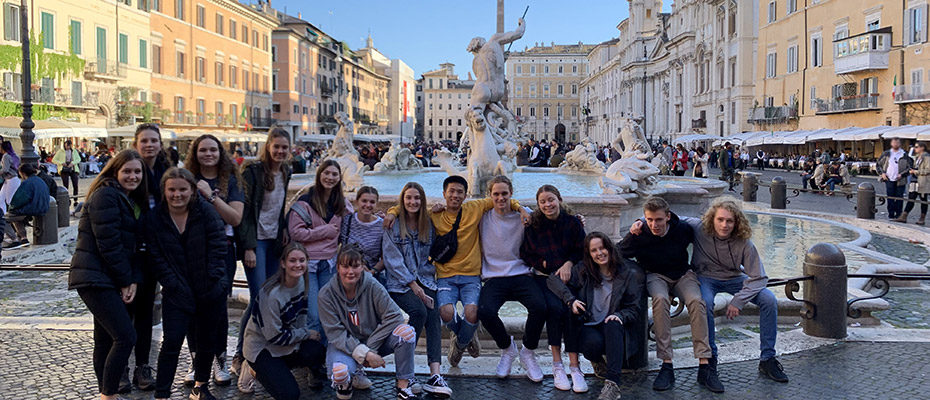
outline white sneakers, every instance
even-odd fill
[[[543,373],[537,362],[536,356],[533,350],[527,349],[525,346],[520,348],[519,356],[520,360],[524,367],[527,377],[534,382],[541,382],[543,378]]]
[[[247,360],[244,360],[242,363],[237,384],[239,391],[243,393],[253,393],[255,389],[255,378],[252,372],[252,370]]]
[[[588,387],[585,378],[584,374],[581,372],[580,368],[576,366],[577,367],[570,367],[570,372],[572,383],[572,390],[576,393],[584,393],[588,391]]]
[[[557,363],[553,365],[552,373],[554,381],[554,385],[558,390],[567,391],[572,389],[572,385],[564,370],[564,365]]]
[[[501,358],[496,370],[496,375],[500,378],[504,378],[508,377],[512,369],[512,365],[518,354],[516,347],[511,336],[511,342],[509,347],[501,350]]]
[[[230,384],[232,379],[231,373],[226,367],[226,353],[224,352],[214,358],[213,365],[213,378],[216,385],[221,386],[226,386]]]

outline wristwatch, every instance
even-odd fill
[[[208,200],[209,203],[213,204],[215,201],[217,197],[216,193],[213,193]]]

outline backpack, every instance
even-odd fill
[[[434,239],[429,252],[430,261],[436,263],[447,263],[456,255],[458,243],[457,234],[462,214],[460,209],[450,232],[443,235],[437,235]]]

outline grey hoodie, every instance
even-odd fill
[[[722,240],[713,235],[708,235],[703,231],[701,219],[690,217],[681,217],[682,221],[693,227],[695,232],[692,255],[692,265],[696,270],[698,275],[719,280],[729,280],[745,274],[749,277],[743,283],[743,288],[733,296],[730,304],[740,309],[766,287],[768,279],[757,250],[751,240],[741,240],[733,238]]]
[[[376,352],[382,345],[396,327],[404,323],[401,310],[389,296],[385,288],[366,271],[359,280],[354,299],[349,301],[337,273],[320,291],[318,297],[318,304],[320,319],[330,346],[353,357],[359,364],[363,363],[369,350]]]

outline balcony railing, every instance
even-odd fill
[[[318,115],[317,121],[320,123],[331,124],[337,124],[337,123],[334,117],[326,115]]]
[[[797,108],[795,107],[784,105],[786,106],[763,107],[759,107],[750,110],[750,115],[748,121],[751,124],[770,124],[783,123],[798,118]]]
[[[706,120],[704,119],[694,119],[696,120],[692,120],[692,129],[706,128]]]
[[[915,85],[900,85],[895,87],[895,97],[894,99],[895,103],[906,103],[915,102],[930,101],[930,84],[919,84]]]
[[[889,52],[891,44],[892,27],[887,27],[881,29],[834,41],[834,68],[836,74],[842,74],[869,70],[888,69],[889,61]]]
[[[327,86],[322,86],[321,89],[321,95],[324,97],[331,97],[333,94],[333,90],[331,87]]]
[[[86,60],[85,75],[92,78],[105,79],[112,79],[114,80],[126,78],[127,74],[127,65],[119,63],[114,60],[101,59],[97,58],[90,58]]]
[[[876,93],[870,94],[863,94],[832,99],[815,99],[813,106],[816,114],[827,114],[853,112],[879,109],[879,102],[880,94]]]
[[[277,123],[276,119],[272,118],[260,117],[254,117],[254,116],[250,118],[250,123],[253,127],[257,128],[262,127],[267,128],[272,126]]]
[[[67,107],[89,107],[93,108],[99,106],[98,92],[70,93],[55,90],[51,88],[41,88],[32,90],[32,102],[38,104],[50,104]],[[0,88],[0,99],[12,102],[21,102],[23,98],[21,91],[16,91],[6,88]]]

